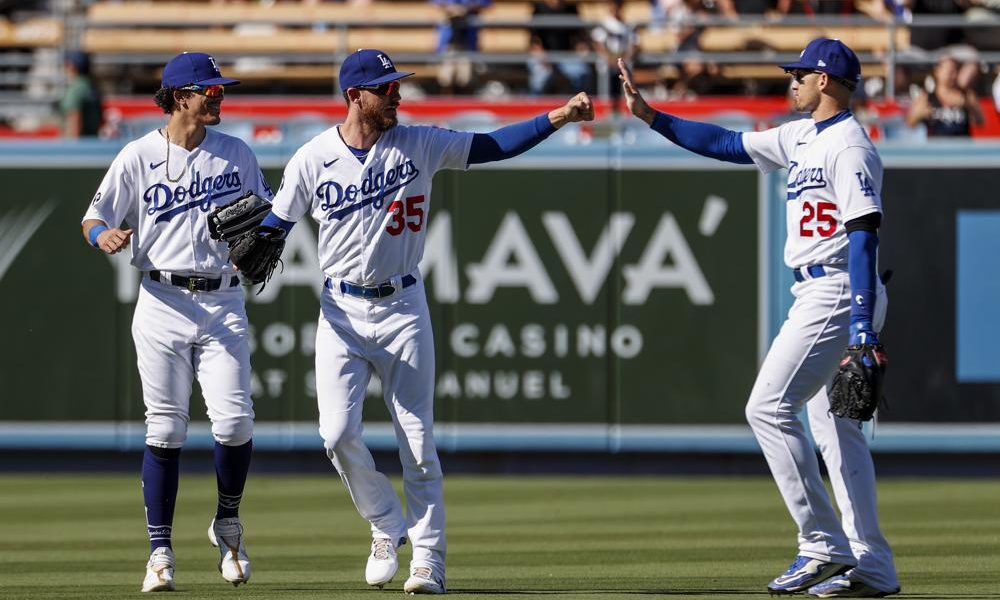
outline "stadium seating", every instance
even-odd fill
[[[394,54],[402,67],[418,72],[418,78],[433,79],[440,8],[424,0],[376,0],[365,3],[280,3],[138,2],[104,0],[90,5],[81,42],[86,51],[113,60],[154,54],[160,57],[195,48],[212,53],[224,64],[234,64],[239,76],[249,80],[271,79],[289,84],[319,82],[330,78],[337,58],[359,47],[378,47]],[[709,26],[701,36],[701,50],[710,53],[733,53],[764,49],[779,52],[796,52],[818,34],[843,39],[862,54],[881,55],[889,45],[888,29],[873,21],[871,25],[831,27],[772,25]],[[523,65],[528,58],[532,3],[520,0],[498,0],[482,13],[481,51],[492,64]],[[629,0],[625,7],[625,20],[640,25],[643,53],[660,61],[678,46],[678,32],[668,27],[650,28],[651,6],[647,0]],[[777,79],[782,74],[755,61],[728,61],[722,69],[722,77]],[[576,0],[584,27],[594,26],[606,13],[606,2],[599,0]],[[675,72],[674,66],[658,68],[648,65],[636,73],[641,83]],[[897,48],[908,47],[908,30],[901,28],[895,30]],[[881,72],[881,66],[870,65],[868,72]]]

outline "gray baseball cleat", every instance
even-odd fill
[[[883,591],[859,580],[852,579],[853,569],[840,575],[831,578],[808,589],[808,594],[821,598],[839,598],[844,597],[881,598],[901,592],[898,587],[891,591]]]
[[[443,576],[434,575],[432,568],[421,566],[412,568],[410,576],[404,584],[404,592],[411,595],[418,594],[446,594],[446,589]]]
[[[389,538],[373,538],[371,548],[371,552],[368,558],[365,574],[367,583],[380,589],[386,584],[392,581],[398,569],[398,560],[395,544]]]
[[[249,580],[251,573],[251,567],[244,543],[242,526],[238,517],[233,517],[213,521],[213,532],[220,550],[220,560],[218,568],[224,579],[236,586]]]
[[[151,553],[146,566],[146,573],[141,592],[149,592],[170,591],[174,590],[174,579],[175,559],[172,550],[168,547],[159,547]]]

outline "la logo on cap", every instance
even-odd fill
[[[390,69],[393,67],[392,63],[389,58],[383,55],[384,54],[379,54],[378,57],[384,69]]]

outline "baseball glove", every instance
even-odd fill
[[[230,260],[239,270],[244,278],[254,283],[267,283],[280,260],[280,256],[285,244],[284,230],[260,225],[270,210],[271,204],[250,192],[228,205],[217,207],[208,216],[208,229],[212,239],[226,241],[230,249]]]
[[[211,238],[215,240],[223,240],[232,245],[233,241],[256,227],[265,217],[271,208],[271,204],[265,200],[248,191],[245,195],[229,204],[217,207],[208,216],[208,227]]]
[[[888,361],[884,348],[881,344],[857,344],[848,347],[833,380],[829,396],[831,413],[839,417],[864,421],[871,420],[882,399],[883,384]]]
[[[254,283],[266,283],[270,278],[275,268],[280,262],[280,256],[285,244],[284,237],[285,233],[282,229],[258,225],[229,243],[230,247],[230,260],[239,270],[243,277]]]

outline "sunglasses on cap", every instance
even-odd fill
[[[225,94],[224,89],[224,85],[219,84],[203,86],[204,85],[191,84],[178,89],[186,91],[191,91],[209,98],[223,98]]]
[[[356,89],[369,91],[379,96],[383,96],[387,97],[392,95],[395,92],[399,90],[400,84],[398,80],[394,80],[377,86],[355,86]]]

